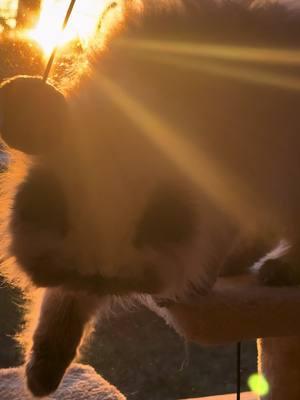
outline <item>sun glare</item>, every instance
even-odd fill
[[[100,18],[106,4],[106,0],[77,0],[73,11],[66,29],[62,33],[62,26],[70,1],[71,0],[43,0],[40,17],[36,26],[26,34],[32,39],[36,41],[42,48],[46,56],[49,56],[55,46],[62,46],[73,40],[79,40],[83,47],[87,46],[90,40],[95,34],[99,25]]]

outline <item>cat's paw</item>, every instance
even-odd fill
[[[34,396],[39,397],[43,397],[48,395],[54,392],[58,387],[62,379],[64,374],[67,367],[66,363],[62,363],[59,358],[55,359],[50,356],[50,357],[41,356],[33,353],[31,357],[26,366],[26,372],[27,386],[29,390]]]
[[[258,274],[258,278],[261,283],[268,286],[289,286],[297,284],[293,268],[287,263],[280,259],[268,259],[262,266],[259,270]]]

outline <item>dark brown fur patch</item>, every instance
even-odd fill
[[[89,294],[101,296],[114,295],[128,295],[134,293],[143,293],[152,294],[156,293],[161,289],[162,285],[150,266],[144,268],[144,272],[140,277],[134,278],[105,277],[99,273],[95,274],[85,275],[72,268],[75,262],[64,260],[60,260],[54,253],[45,253],[45,254],[32,260],[30,264],[25,266],[27,272],[31,277],[32,281],[38,286],[43,287],[50,287],[61,286],[67,289],[74,290],[84,291]]]
[[[299,285],[300,282],[298,269],[297,266],[293,266],[281,259],[268,259],[262,266],[259,271],[258,277],[260,282],[265,285],[270,286],[288,286]]]
[[[189,197],[187,193],[181,193],[180,191],[170,187],[166,187],[159,190],[150,202],[137,227],[137,231],[134,243],[136,247],[140,248],[144,246],[158,247],[163,245],[172,244],[177,244],[185,242],[192,238],[196,232],[197,226],[197,217],[195,208],[189,201]]]
[[[61,145],[62,139],[68,130],[69,112],[67,103],[63,95],[53,86],[44,82],[39,78],[23,76],[18,76],[4,82],[0,87],[0,95],[2,98],[2,114],[1,134],[6,143],[11,147],[20,150],[25,153],[38,155],[43,154],[48,154],[56,149]]]
[[[64,194],[59,182],[55,176],[46,170],[38,167],[30,172],[25,182],[20,187],[17,193],[14,204],[14,209],[15,213],[13,219],[13,223],[24,224],[30,224],[31,228],[38,230],[45,230],[65,235],[69,228],[68,215],[66,202]]]

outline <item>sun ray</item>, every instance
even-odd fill
[[[114,103],[158,148],[163,150],[165,155],[171,160],[178,165],[188,178],[197,186],[207,194],[224,210],[243,224],[244,227],[249,230],[254,229],[252,225],[257,219],[257,215],[258,211],[257,207],[258,201],[245,185],[233,176],[224,171],[224,166],[219,165],[215,160],[211,160],[200,148],[196,149],[185,140],[186,135],[157,115],[143,106],[141,101],[128,94],[121,86],[112,81],[109,77],[101,75],[98,82],[108,99]],[[265,209],[263,214],[266,215]]]
[[[159,55],[151,54],[144,52],[139,54],[135,52],[135,56],[140,56],[149,61],[164,64],[171,66],[200,72],[212,75],[222,76],[229,79],[245,81],[251,83],[276,87],[284,90],[299,91],[300,89],[300,78],[296,77],[296,76],[273,72],[265,69],[260,69],[256,67],[247,67],[236,65],[221,64],[216,61],[204,61],[193,57],[183,58],[178,55]]]
[[[250,62],[266,64],[292,65],[296,66],[300,65],[300,51],[297,49],[280,49],[270,48],[248,47],[242,47],[234,46],[199,43],[168,41],[162,41],[147,39],[131,39],[119,39],[116,43],[116,45],[130,49],[141,50],[151,52],[165,53],[189,56],[232,61]]]

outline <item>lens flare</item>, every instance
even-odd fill
[[[265,377],[261,374],[259,374],[255,373],[250,376],[248,380],[248,385],[252,392],[259,396],[264,396],[268,394],[269,392],[269,384]]]
[[[69,0],[43,0],[40,17],[36,26],[31,31],[27,32],[27,36],[39,43],[47,57],[51,53],[55,46],[62,46],[74,40],[78,40],[83,47],[87,46],[97,31],[102,13],[107,5],[107,0],[77,0],[72,14],[66,28],[62,33],[62,24],[69,4]]]

